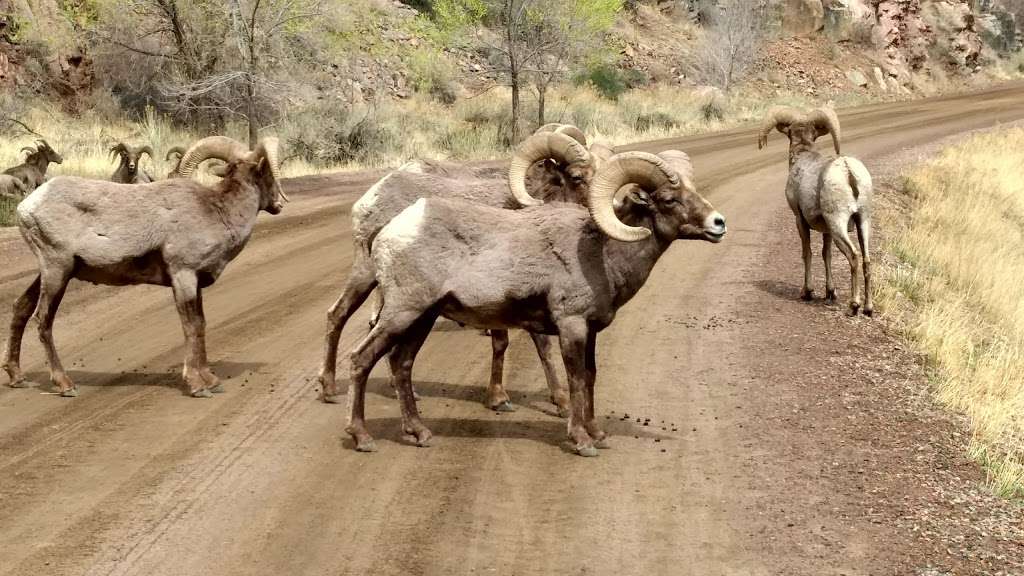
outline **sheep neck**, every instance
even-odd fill
[[[649,215],[641,216],[633,214],[623,218],[623,222],[632,226],[643,226],[654,231],[647,239],[634,242],[626,242],[605,238],[604,253],[608,276],[613,294],[614,307],[618,308],[628,302],[642,287],[659,259],[675,239],[664,237],[657,232],[658,228],[655,224],[654,218]]]
[[[233,232],[236,237],[239,247],[244,246],[252,232],[258,214],[262,206],[259,188],[235,176],[224,180],[215,189],[213,207],[225,227]]]
[[[813,149],[813,142],[808,142],[800,140],[791,141],[789,153],[789,164],[791,168],[797,161],[801,155],[808,154],[818,155]]]

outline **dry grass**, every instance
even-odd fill
[[[945,151],[939,158],[913,171],[906,181],[913,207],[911,219],[891,244],[899,263],[887,271],[879,299],[887,311],[900,317],[908,333],[928,357],[938,399],[968,417],[972,431],[971,453],[985,465],[994,491],[1005,496],[1024,496],[1024,281],[1024,179],[1020,179],[1020,166],[1024,165],[1024,129],[1011,129],[980,136]]]
[[[462,160],[502,158],[510,152],[504,136],[510,124],[510,93],[497,88],[479,96],[461,99],[449,106],[420,93],[406,100],[368,104],[346,111],[333,106],[302,109],[265,132],[279,135],[286,146],[285,176],[397,166],[413,158]],[[716,102],[711,117],[703,108],[709,97],[695,90],[665,87],[631,90],[615,101],[606,99],[589,87],[564,86],[549,94],[547,121],[576,124],[594,138],[615,145],[713,131],[757,120],[774,104],[808,105],[822,104],[797,95],[768,98],[742,88]],[[107,180],[116,168],[107,151],[116,141],[152,145],[157,158],[143,160],[143,169],[161,179],[172,167],[162,159],[171,146],[187,145],[202,135],[181,130],[165,119],[151,113],[137,122],[93,111],[79,117],[69,117],[50,107],[33,108],[21,119],[41,133],[65,159],[63,165],[51,165],[49,175],[74,175]],[[0,167],[10,167],[24,160],[19,148],[31,144],[36,137],[24,134],[0,141]],[[243,140],[245,132],[243,126],[230,126],[226,134]],[[526,101],[524,118],[535,119],[534,103]],[[835,102],[839,106],[860,103],[853,100]],[[363,130],[353,136],[356,125]],[[339,159],[339,151],[345,152],[345,159]]]

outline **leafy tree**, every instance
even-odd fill
[[[472,42],[499,56],[491,70],[506,81],[512,93],[512,122],[510,138],[513,143],[519,141],[521,122],[521,91],[528,81],[533,83],[538,95],[538,122],[544,123],[546,93],[550,85],[566,73],[570,64],[585,55],[590,47],[600,43],[604,32],[614,23],[615,15],[622,9],[622,0],[565,0],[559,3],[548,0],[435,0],[434,13],[442,28],[453,32],[472,30]],[[484,27],[493,28],[494,34],[489,33]]]

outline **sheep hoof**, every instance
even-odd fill
[[[192,392],[192,397],[197,398],[212,398],[213,394],[210,390],[203,388],[205,389],[200,389]]]
[[[71,388],[69,389],[63,390],[59,393],[61,397],[78,397],[78,388]]]
[[[29,388],[30,384],[25,378],[19,378],[21,379],[11,381],[9,385],[12,388],[20,389],[21,388]]]
[[[592,445],[588,446],[582,446],[576,447],[575,451],[577,455],[584,457],[594,457],[598,456],[598,452],[597,448]]]
[[[219,383],[214,386],[208,389],[211,393],[216,394],[224,393],[226,391],[225,390],[222,384]]]
[[[825,299],[827,303],[832,304],[837,300],[837,293],[835,289],[827,289],[826,292],[826,297]]]
[[[871,308],[865,307],[862,311],[863,314],[868,317],[873,317],[873,308]]]
[[[813,298],[813,290],[806,289],[802,289],[800,295],[800,299],[804,301],[811,301]]]
[[[362,441],[357,440],[355,448],[356,452],[368,453],[372,453],[377,451],[377,447],[373,439],[364,439]]]
[[[497,412],[515,412],[516,408],[511,402],[506,400],[495,405],[490,408]]]
[[[332,395],[325,394],[321,394],[320,398],[322,402],[329,404],[336,404],[340,403],[340,399],[341,395],[339,394],[330,394]]]
[[[856,303],[852,303],[849,308],[848,315],[851,317],[855,317],[857,316],[859,311],[860,305]]]
[[[596,440],[594,444],[595,448],[602,450],[610,449],[611,445],[607,437],[597,440]]]

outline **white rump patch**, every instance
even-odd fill
[[[353,204],[351,211],[352,223],[353,230],[358,230],[361,223],[372,210],[378,199],[380,189],[393,173],[389,173],[377,182]]]
[[[43,199],[54,180],[48,180],[32,192],[19,203],[16,210],[19,216],[31,214],[43,200]]]
[[[390,266],[395,256],[405,248],[413,244],[419,236],[425,217],[426,199],[420,198],[415,203],[404,210],[384,227],[374,241],[372,253],[375,261],[380,269],[384,269]]]

